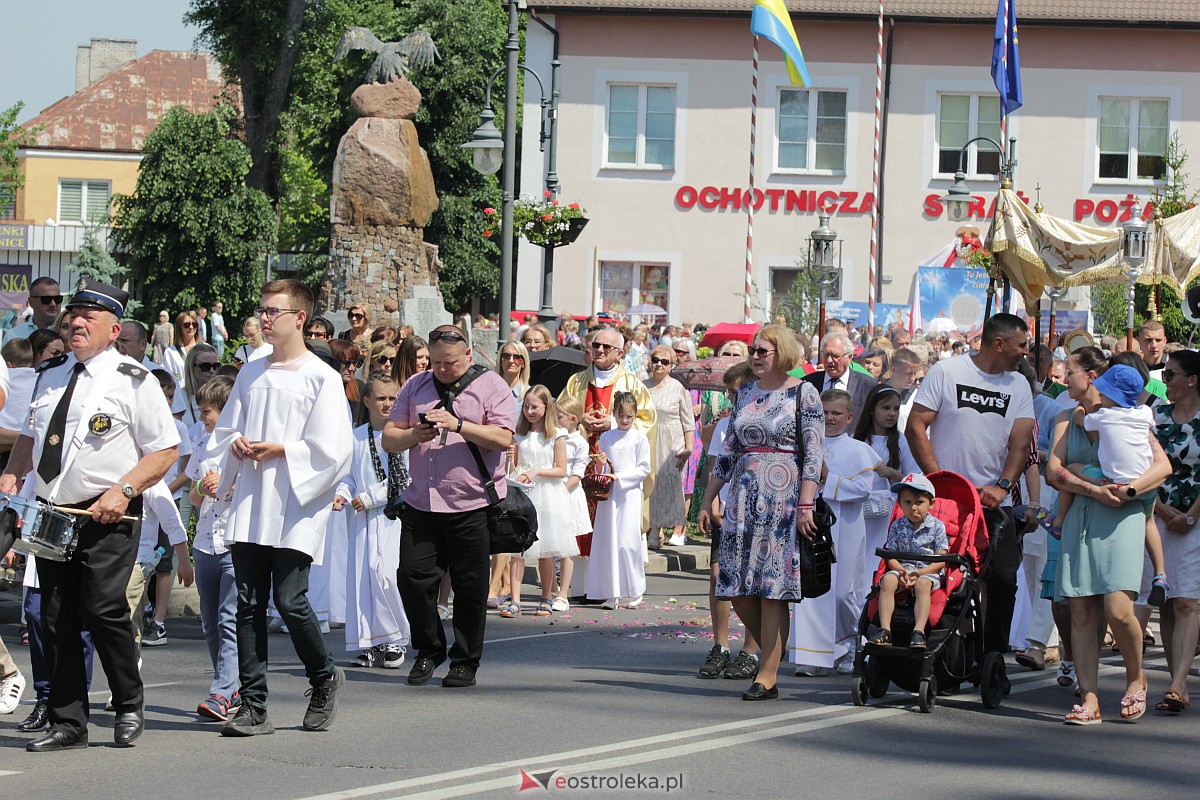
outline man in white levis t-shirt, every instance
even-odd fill
[[[943,469],[963,475],[979,489],[993,553],[989,572],[985,577],[988,594],[984,631],[985,651],[1003,652],[1007,649],[1016,593],[1016,575],[1021,562],[1020,539],[1011,512],[1010,491],[1029,463],[1035,415],[1028,381],[1013,370],[1027,351],[1030,341],[1026,323],[1014,315],[1003,313],[990,316],[982,331],[980,351],[974,355],[940,361],[931,368],[916,395],[905,433],[914,457],[925,474]]]

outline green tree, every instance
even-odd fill
[[[250,153],[235,132],[236,109],[223,104],[207,114],[194,114],[180,107],[173,107],[145,143],[134,195],[115,195],[114,242],[127,253],[128,277],[141,287],[143,296],[152,308],[181,309],[218,299],[225,302],[229,320],[246,315],[258,298],[264,254],[271,245],[275,218],[267,195],[245,184],[251,165]]]
[[[75,255],[72,267],[82,275],[115,286],[120,286],[124,284],[125,271],[99,240],[99,231],[106,220],[95,220],[85,226],[82,243]],[[132,298],[126,306],[126,314],[136,315],[142,306],[141,302]]]
[[[18,190],[24,186],[25,176],[21,171],[16,154],[17,150],[34,144],[35,131],[17,126],[17,119],[25,104],[18,102],[13,106],[0,112],[0,215]]]

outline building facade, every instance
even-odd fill
[[[1027,0],[1018,5],[1024,105],[1001,126],[998,95],[990,75],[996,0],[891,0],[881,50],[877,45],[877,2],[787,2],[814,84],[807,88],[791,86],[779,49],[764,39],[759,44],[754,196],[748,196],[753,37],[749,30],[750,0],[529,0],[532,11],[556,30],[561,82],[557,167],[563,201],[579,201],[592,219],[575,244],[556,251],[553,308],[580,313],[651,303],[665,307],[671,322],[741,320],[746,279],[747,201],[753,203],[752,307],[757,320],[767,319],[800,267],[821,206],[833,210],[832,225],[842,242],[840,299],[867,301],[872,206],[880,207],[877,302],[908,303],[918,266],[953,241],[958,224],[949,221],[941,200],[953,180],[963,144],[977,136],[1017,141],[1015,187],[1030,204],[1039,198],[1047,213],[1100,227],[1117,226],[1136,195],[1145,203],[1160,183],[1168,143],[1174,134],[1187,152],[1200,146],[1200,2],[1149,1],[1133,6],[1074,0]],[[969,148],[966,173],[976,199],[968,222],[984,230],[999,181],[1000,154],[987,144]],[[521,192],[540,194],[545,164],[537,149],[538,97],[526,83]],[[515,307],[540,306],[541,249],[520,243]],[[877,53],[884,63],[883,166],[878,197],[872,185]],[[526,63],[547,78],[557,42],[542,25],[528,25]]]

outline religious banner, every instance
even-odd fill
[[[844,321],[848,326],[856,328],[866,324],[868,317],[868,303],[839,300],[830,300],[826,306],[827,318],[832,318]],[[895,304],[875,303],[875,325],[885,329],[893,323],[900,323],[902,327],[908,329],[911,307],[906,304]]]
[[[972,267],[961,268],[923,267],[918,268],[915,306],[913,310],[914,326],[929,332],[943,333],[953,330],[967,332],[982,326],[987,296],[989,277],[986,270]]]

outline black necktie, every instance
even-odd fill
[[[38,468],[38,472],[44,483],[50,484],[58,477],[62,469],[62,455],[67,416],[78,377],[86,369],[82,362],[76,362],[71,377],[53,413],[49,423]]]

